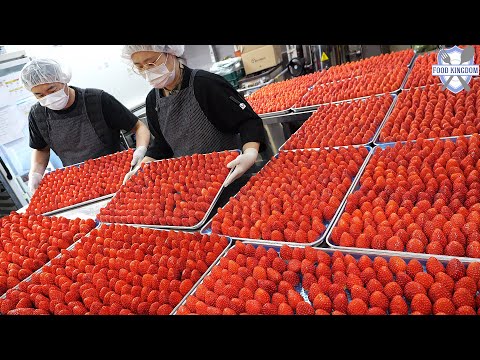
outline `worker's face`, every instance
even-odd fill
[[[175,64],[175,56],[167,53],[161,53],[153,51],[140,51],[135,53],[131,56],[135,72],[140,74],[154,67],[165,63],[169,71],[172,71]]]
[[[58,91],[62,89],[66,90],[65,83],[55,82],[51,83],[43,84],[32,87],[31,91],[35,96],[38,100],[45,96],[53,93]]]

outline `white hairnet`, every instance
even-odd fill
[[[184,45],[123,45],[122,52],[121,56],[126,60],[131,61],[131,56],[135,53],[141,51],[152,51],[172,54],[178,57],[182,56],[184,52]]]
[[[71,72],[67,69],[62,69],[61,65],[56,61],[52,59],[34,59],[27,63],[22,69],[20,74],[20,78],[25,88],[31,91],[32,88],[38,85],[55,82],[68,83],[71,78]]]

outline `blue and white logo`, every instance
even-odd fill
[[[432,76],[440,76],[440,79],[443,84],[442,90],[448,89],[454,93],[457,93],[464,89],[468,92],[470,89],[469,83],[472,77],[473,76],[479,76],[479,66],[474,64],[474,60],[475,50],[473,46],[468,46],[464,50],[456,46],[448,49],[441,49],[438,54],[438,65],[432,65]]]

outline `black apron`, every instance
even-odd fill
[[[232,150],[238,148],[237,134],[227,134],[220,131],[208,120],[195,97],[193,84],[195,76],[198,70],[192,70],[188,87],[181,90],[176,94],[171,95],[167,97],[160,97],[159,89],[155,89],[156,97],[156,109],[161,132],[173,151],[175,157],[191,155],[196,153],[201,154],[210,153],[216,151]]]
[[[96,133],[88,116],[85,101],[85,89],[78,89],[76,96],[78,96],[76,108],[70,115],[58,114],[47,109],[45,119],[47,124],[48,140],[45,139],[54,152],[59,156],[64,166],[67,166],[116,152],[121,150],[120,145],[120,139],[119,135],[115,137],[118,141],[108,144],[104,143]]]

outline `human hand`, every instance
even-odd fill
[[[29,173],[28,182],[28,187],[33,196],[33,194],[37,189],[44,175],[34,171],[30,171]]]
[[[131,163],[131,167],[135,167],[136,165],[141,163],[147,151],[147,147],[142,145],[142,146],[137,147],[133,154],[133,157]]]
[[[235,167],[234,171],[229,175],[225,181],[224,186],[226,187],[241,176],[254,164],[256,160],[258,155],[258,151],[254,148],[247,148],[244,152],[235,159],[230,162],[226,167],[231,169],[231,168]]]

